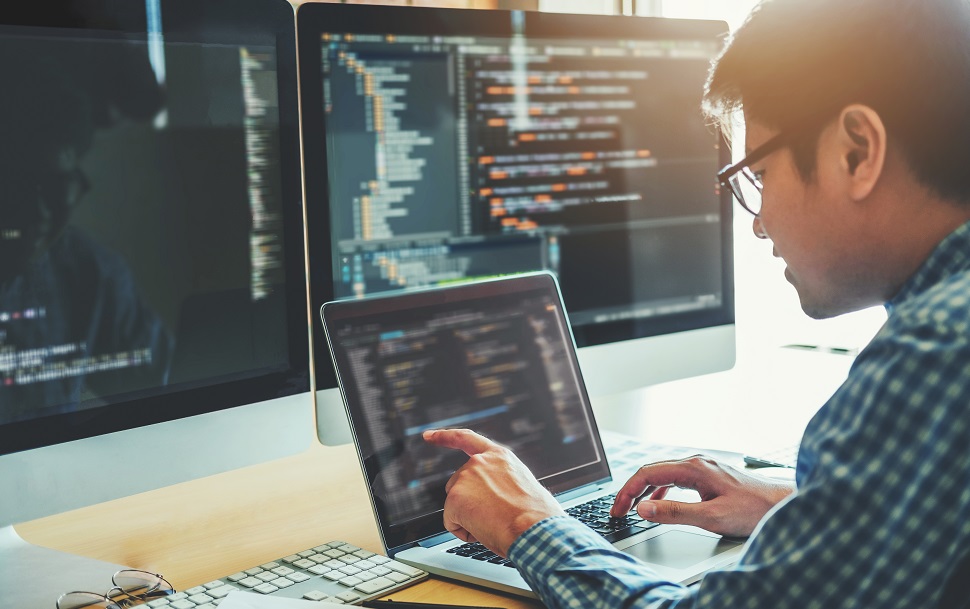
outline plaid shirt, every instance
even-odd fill
[[[612,547],[577,521],[560,516],[537,523],[513,544],[509,556],[548,607],[601,608],[861,608],[970,607],[970,267],[970,222],[947,237],[886,307],[890,315],[885,325],[855,361],[846,381],[809,423],[801,443],[796,476],[798,490],[772,510],[759,525],[736,566],[707,574],[698,586],[687,588],[660,579],[650,568]]]

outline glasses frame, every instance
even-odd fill
[[[763,189],[763,185],[759,177],[750,170],[750,165],[764,158],[787,144],[789,139],[787,133],[781,133],[774,136],[753,151],[738,162],[724,167],[717,175],[718,182],[723,188],[727,188],[744,209],[756,217],[760,215],[760,204],[757,211],[754,210],[752,204],[745,201],[741,188],[740,177],[746,178],[756,189],[760,195]]]
[[[72,595],[82,595],[90,605],[81,605],[82,607],[93,606],[97,603],[103,603],[106,609],[124,609],[139,603],[144,603],[151,599],[158,598],[175,594],[176,590],[162,575],[138,569],[122,569],[112,575],[112,587],[104,594],[85,591],[73,591],[62,594],[56,601],[56,608],[61,609],[61,604]],[[144,592],[134,593],[117,584],[117,577],[135,573],[138,576],[151,576],[143,578],[147,584],[153,578],[157,580],[154,585],[148,587]],[[118,598],[121,594],[124,598]]]

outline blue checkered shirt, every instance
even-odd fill
[[[698,586],[686,588],[662,579],[646,565],[612,548],[596,534],[570,517],[548,518],[529,529],[512,545],[509,556],[549,608],[818,608],[897,608],[970,607],[970,292],[970,222],[947,237],[886,307],[890,315],[885,325],[855,361],[846,381],[809,423],[800,446],[796,476],[798,490],[774,508],[759,525],[736,566],[707,574]]]

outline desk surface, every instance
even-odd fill
[[[374,552],[382,551],[353,446],[328,447],[315,445],[303,454],[18,525],[17,532],[30,543],[164,574],[180,590],[339,538]],[[740,361],[737,370],[663,385],[617,398],[596,401],[597,418],[602,428],[635,434],[649,441],[731,450],[762,449],[797,440],[808,419],[844,378],[850,358],[784,352],[753,367]],[[537,602],[434,579],[393,594],[396,600],[441,602],[522,609],[542,606]]]

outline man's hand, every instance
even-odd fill
[[[746,474],[701,455],[682,460],[661,462],[641,467],[617,494],[611,515],[623,516],[635,505],[639,516],[656,523],[694,525],[721,535],[743,537],[750,535],[763,516],[775,505],[794,491],[794,484],[767,480]],[[671,486],[696,490],[701,498],[700,504],[664,500]]]
[[[461,450],[469,456],[469,460],[451,477],[445,488],[447,494],[444,510],[444,522],[448,531],[465,541],[478,541],[497,554],[506,557],[511,544],[532,525],[550,516],[563,515],[564,511],[548,491],[542,487],[525,465],[508,449],[469,430],[435,430],[423,432],[424,440],[436,446]]]

